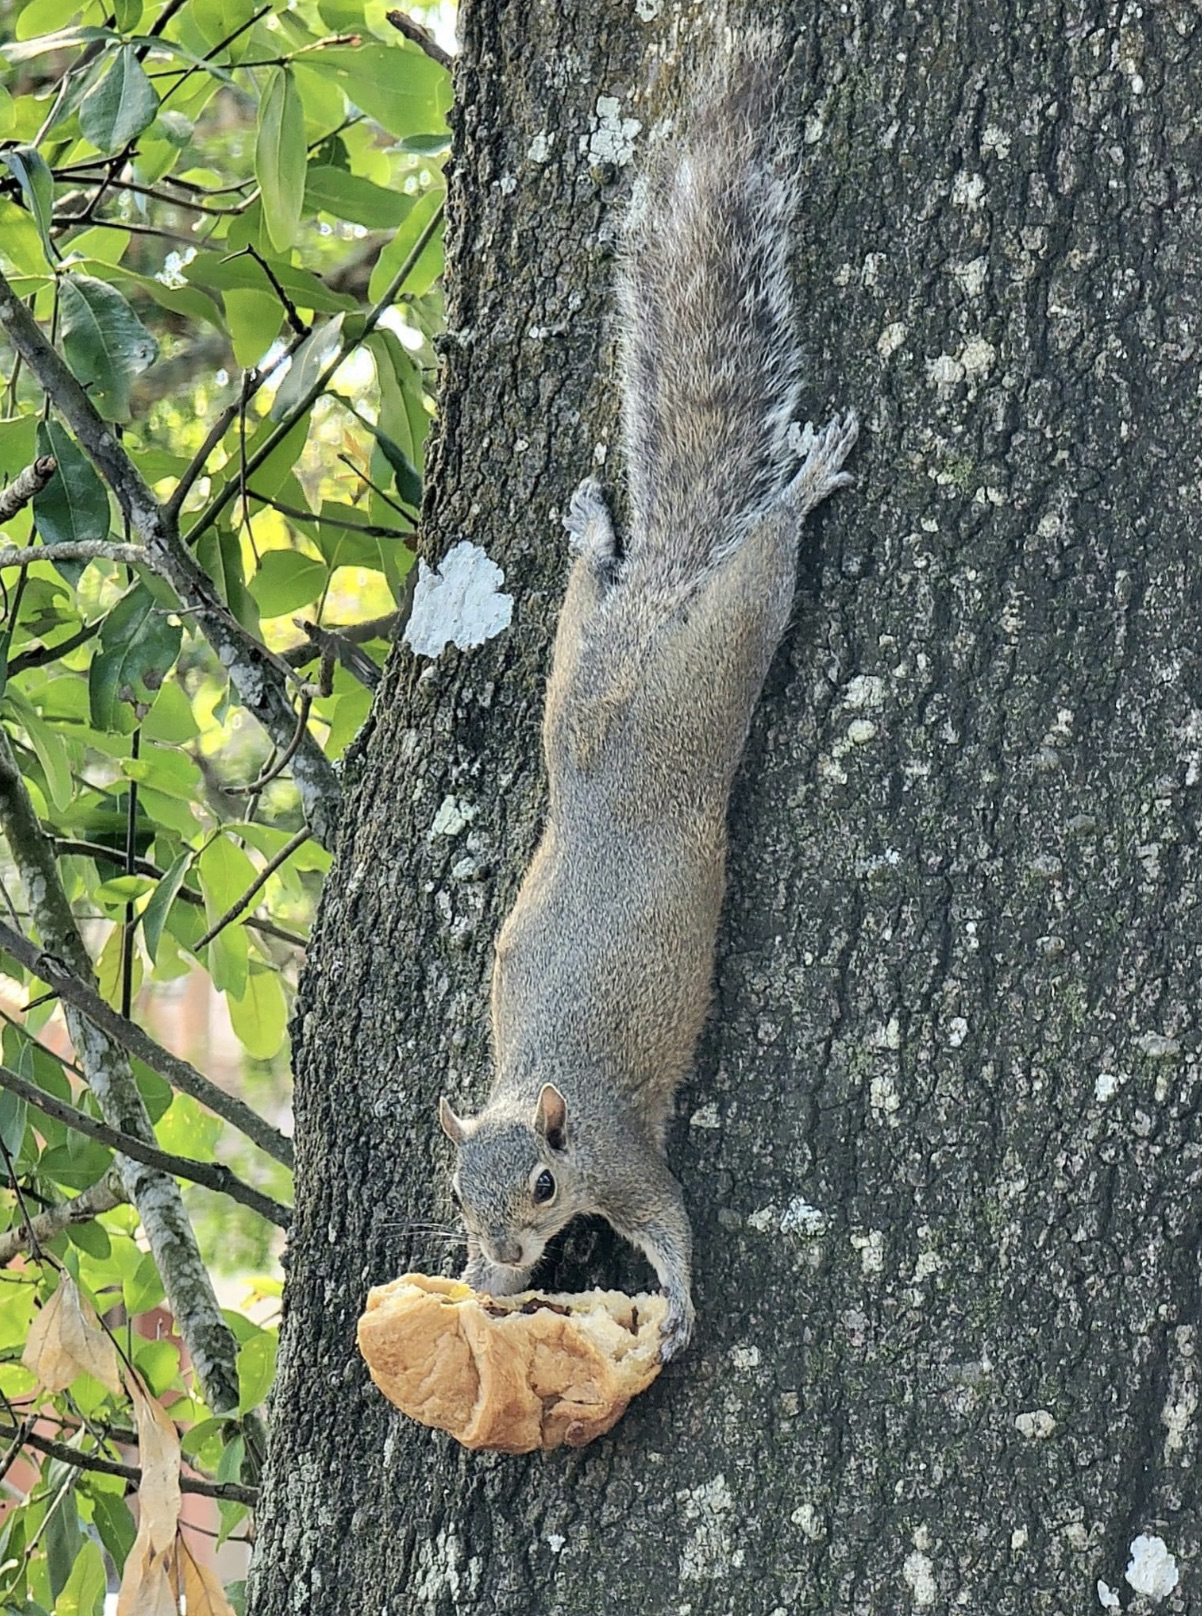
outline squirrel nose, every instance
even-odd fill
[[[486,1242],[482,1242],[485,1246],[485,1253],[489,1261],[508,1266],[518,1267],[522,1265],[523,1257],[523,1248],[520,1239],[502,1234],[493,1234]]]

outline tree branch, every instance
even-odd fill
[[[141,1467],[126,1465],[94,1455],[83,1454],[68,1445],[29,1431],[23,1431],[22,1427],[0,1423],[0,1438],[20,1439],[21,1443],[71,1466],[125,1478],[133,1484],[141,1484]],[[180,1474],[179,1483],[181,1491],[243,1504],[254,1507],[258,1500],[258,1489],[234,1482],[217,1483]]]
[[[86,561],[105,559],[129,565],[154,565],[153,559],[142,545],[103,541],[71,541],[54,544],[23,547],[0,546],[0,567],[23,566],[39,561]],[[16,488],[15,482],[9,491]]]
[[[108,1146],[135,1160],[177,1177],[182,1177],[222,1194],[247,1206],[278,1227],[287,1228],[290,1221],[290,1209],[246,1184],[222,1164],[202,1162],[170,1153],[98,1120],[37,1086],[0,1063],[0,1086],[71,1128]]]
[[[49,1208],[30,1219],[34,1238],[40,1243],[46,1243],[68,1227],[91,1221],[101,1213],[112,1209],[128,1200],[120,1181],[120,1175],[114,1167],[95,1183],[74,1197]],[[28,1232],[19,1226],[0,1233],[0,1266],[7,1264],[17,1254],[29,1248]]]
[[[174,1087],[190,1095],[237,1128],[271,1156],[291,1167],[293,1160],[292,1143],[242,1101],[226,1093],[185,1060],[171,1053],[136,1025],[111,1008],[78,972],[60,957],[41,948],[4,922],[0,922],[0,946],[52,988],[64,1004],[82,1012],[96,1028],[164,1077]],[[3,753],[8,747],[0,739],[0,821],[5,821],[4,796],[6,788]]]
[[[108,424],[101,419],[85,392],[5,278],[0,273],[0,322],[14,347],[111,488],[130,527],[145,544],[148,560],[166,577],[227,671],[243,703],[281,749],[295,732],[295,716],[286,688],[292,670],[242,627],[215,594],[212,585],[179,536],[175,522],[155,498]],[[333,842],[342,798],[337,774],[315,740],[306,733],[293,760],[293,775],[315,838],[327,847]]]
[[[21,471],[6,488],[0,491],[0,522],[6,521],[15,515],[47,486],[57,470],[57,460],[52,456],[41,456]]]
[[[392,10],[385,13],[386,20],[407,39],[416,44],[428,56],[449,72],[453,70],[453,58],[439,46],[426,29],[405,13],[398,10]]]
[[[215,1414],[225,1414],[238,1407],[237,1343],[221,1312],[176,1183],[172,1177],[120,1153],[115,1160],[126,1193],[137,1210],[178,1327],[191,1357],[205,1399]],[[44,944],[60,963],[56,974],[83,979],[93,968],[60,881],[52,849],[41,829],[5,731],[0,726],[0,821],[13,861],[21,875],[29,906]],[[74,1050],[108,1125],[136,1135],[146,1145],[154,1145],[154,1132],[125,1053],[116,1040],[70,1002],[64,1011]],[[23,950],[30,945],[7,925],[4,929]]]

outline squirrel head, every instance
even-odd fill
[[[478,1241],[485,1258],[493,1264],[524,1269],[534,1266],[548,1241],[580,1210],[578,1179],[570,1145],[566,1100],[554,1083],[543,1086],[529,1123],[512,1116],[490,1117],[487,1110],[474,1118],[459,1118],[444,1097],[439,1103],[442,1128],[458,1149],[458,1162],[451,1189],[468,1235]]]

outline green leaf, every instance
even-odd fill
[[[419,132],[441,132],[450,99],[450,80],[447,71],[418,49],[372,42],[354,46],[332,46],[310,56],[305,65],[312,70],[332,74],[350,101],[395,135],[404,136]]]
[[[283,616],[313,601],[324,591],[329,579],[329,570],[325,563],[295,550],[270,550],[265,555],[249,587],[264,618]]]
[[[118,30],[123,33],[130,33],[136,28],[141,18],[143,9],[142,0],[113,0],[113,14]]]
[[[133,380],[153,364],[159,351],[156,340],[140,321],[121,293],[108,283],[86,275],[74,274],[61,278],[59,290],[62,319],[61,335],[67,362],[101,414],[108,420],[126,421],[129,417],[129,389]]]
[[[55,1461],[47,1466],[47,1490],[53,1498],[60,1493],[47,1515],[43,1541],[46,1550],[52,1604],[57,1608],[58,1596],[67,1583],[83,1542],[74,1490],[75,1473],[60,1462]]]
[[[305,212],[324,211],[337,218],[360,224],[370,229],[389,230],[396,229],[413,206],[412,198],[341,169],[315,165],[309,167],[306,177]]]
[[[31,503],[41,538],[48,544],[101,541],[107,538],[109,530],[109,498],[104,485],[90,462],[63,426],[53,419],[40,424],[38,430],[38,453],[53,455],[57,462],[57,473]],[[84,569],[82,562],[74,576],[56,563],[70,581],[77,582]]]
[[[6,1090],[0,1090],[0,1138],[9,1154],[14,1157],[19,1154],[24,1137],[27,1118],[27,1105],[25,1101]]]
[[[170,907],[176,898],[191,864],[193,855],[189,850],[178,857],[160,879],[142,917],[142,931],[147,952],[153,964],[156,960],[161,935]]]
[[[373,270],[369,284],[369,299],[374,303],[381,300],[394,278],[403,266],[443,200],[443,191],[436,187],[425,193],[414,205],[391,243],[383,250]],[[443,245],[440,231],[436,231],[409,272],[400,290],[413,296],[422,296],[443,271]]]
[[[53,179],[52,172],[41,154],[31,147],[14,147],[0,155],[20,184],[25,201],[42,241],[47,259],[53,261],[55,254],[51,244],[50,235],[53,213]]]
[[[244,369],[258,365],[275,340],[285,315],[275,292],[230,289],[223,294],[223,304],[236,360]]]
[[[106,1261],[111,1253],[111,1242],[108,1233],[102,1225],[93,1220],[87,1222],[68,1226],[66,1231],[67,1237],[74,1245],[98,1261]]]
[[[273,399],[269,413],[271,419],[278,422],[286,417],[308,393],[338,353],[342,342],[343,315],[339,314],[310,332],[291,357],[288,370]]]
[[[212,926],[241,898],[255,880],[257,872],[244,851],[227,836],[221,835],[199,854],[196,864],[203,893],[208,924]],[[242,924],[235,922],[226,926],[208,946],[210,974],[217,989],[239,996],[245,992],[248,972],[248,949],[246,931]]]
[[[123,1569],[126,1559],[135,1539],[136,1529],[132,1514],[123,1496],[101,1489],[102,1478],[88,1477],[81,1485],[81,1490],[89,1496],[92,1504],[92,1519],[104,1547],[112,1558],[119,1574]]]
[[[150,708],[165,677],[177,660],[183,631],[178,623],[172,624],[145,584],[139,583],[120,600],[105,619],[89,671],[89,696],[92,721],[99,730],[126,735],[134,728],[140,713]]]
[[[260,1331],[242,1346],[237,1355],[237,1367],[239,1382],[239,1413],[244,1414],[260,1405],[269,1391],[275,1376],[278,1338],[274,1332]]]
[[[376,428],[370,428],[374,437],[394,474],[397,491],[401,502],[415,509],[420,508],[422,493],[422,476],[400,446],[390,437]]]
[[[0,54],[10,63],[15,65],[41,55],[74,48],[82,44],[89,44],[98,40],[111,41],[117,38],[110,29],[93,26],[76,26],[53,32],[39,32],[38,36],[17,41],[6,41],[0,49]],[[27,6],[24,10],[23,22],[28,20],[32,8]],[[67,10],[79,9],[74,3]]]
[[[245,585],[241,548],[237,535],[222,523],[208,528],[197,543],[196,558],[215,586],[220,597],[243,626],[256,635],[259,631],[259,619],[257,607]]]
[[[154,121],[159,109],[158,97],[132,46],[124,44],[115,52],[112,63],[89,89],[79,105],[80,127],[86,139],[107,155],[121,151]]]
[[[83,1540],[66,1581],[57,1596],[54,1606],[56,1616],[99,1616],[104,1607],[107,1582],[103,1559],[100,1548],[93,1541]]]
[[[287,1018],[285,997],[278,973],[271,968],[251,962],[245,993],[239,999],[227,994],[227,1003],[234,1031],[250,1055],[259,1060],[269,1060],[277,1054],[283,1044]]]
[[[16,111],[12,96],[5,86],[0,85],[0,135],[8,135],[13,130],[16,120]]]
[[[279,310],[279,301],[262,266],[246,254],[227,259],[211,252],[200,252],[184,269],[183,273],[190,283],[224,293],[231,290],[253,291],[270,294]],[[268,257],[267,262],[286,294],[299,309],[316,313],[354,312],[358,306],[354,298],[331,290],[312,272],[290,265],[283,260]]]
[[[138,1315],[160,1305],[166,1295],[152,1254],[147,1251],[141,1259],[132,1278],[123,1278],[123,1298],[126,1309],[132,1315]]]
[[[214,1147],[222,1127],[221,1120],[206,1110],[191,1096],[181,1093],[175,1095],[170,1106],[156,1124],[156,1136],[161,1147],[168,1152],[197,1160],[213,1161]]]
[[[168,1340],[159,1340],[136,1342],[134,1350],[134,1361],[148,1383],[153,1394],[158,1396],[171,1387],[179,1372],[179,1349]]]
[[[262,98],[254,161],[255,174],[260,186],[267,230],[275,250],[285,254],[291,249],[302,212],[305,190],[306,148],[303,103],[292,72],[284,67],[270,69],[266,89]]]

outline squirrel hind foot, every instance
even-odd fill
[[[795,423],[790,433],[790,448],[803,457],[801,466],[781,495],[783,502],[802,517],[837,489],[854,485],[855,478],[840,468],[858,439],[859,423],[855,410],[849,410],[843,417],[836,416],[818,432],[809,421],[801,428]]]
[[[563,526],[569,536],[569,548],[573,554],[589,557],[598,572],[610,578],[615,576],[622,557],[621,548],[603,490],[595,477],[590,476],[583,480],[572,495],[567,514],[563,517]]]

